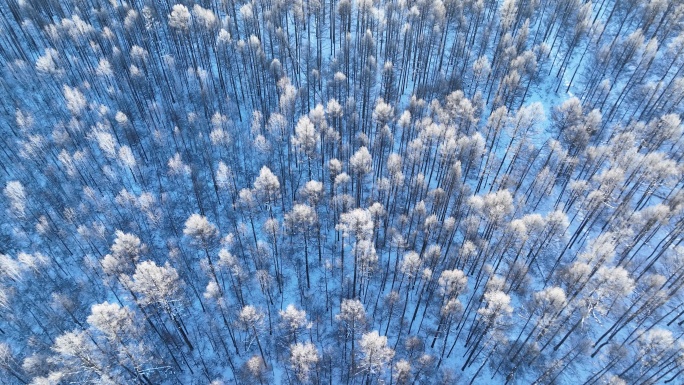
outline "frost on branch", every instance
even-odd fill
[[[254,184],[254,188],[258,194],[265,196],[270,200],[275,199],[279,192],[280,186],[278,179],[274,173],[267,167],[263,166],[260,171],[259,176],[255,179]]]
[[[293,207],[291,212],[285,214],[285,221],[290,227],[293,231],[302,231],[301,227],[306,228],[312,225],[316,222],[317,218],[317,214],[309,205],[303,204],[297,204]]]
[[[290,346],[290,362],[295,374],[300,382],[305,383],[309,382],[309,379],[311,368],[317,364],[319,360],[319,356],[316,347],[311,343],[307,342],[305,343],[297,343]]]
[[[393,358],[395,354],[394,350],[387,346],[387,337],[379,335],[378,330],[363,334],[360,343],[361,353],[362,353],[359,365],[362,371],[366,371],[371,375],[377,375],[382,373]]]
[[[297,335],[300,330],[311,326],[307,319],[306,311],[298,309],[292,304],[289,304],[285,310],[280,310],[279,313],[281,320],[282,324],[285,328],[288,333],[292,338],[295,342],[297,339]]]
[[[510,304],[511,300],[510,296],[509,296],[502,291],[488,291],[484,296],[487,306],[482,308],[477,311],[488,324],[493,324],[499,321],[503,317],[508,316],[512,313],[513,309]]]
[[[25,190],[21,182],[17,181],[9,181],[6,185],[3,191],[4,195],[8,199],[12,213],[18,217],[22,217],[25,215],[26,203],[26,195]]]
[[[66,103],[67,108],[73,115],[78,116],[86,106],[87,102],[84,95],[76,88],[74,88],[64,85],[63,88],[63,93]]]
[[[128,273],[132,272],[142,253],[146,250],[146,246],[142,244],[140,239],[135,235],[118,230],[114,233],[116,237],[110,249],[111,253],[106,255],[102,260],[102,266],[105,273],[111,275],[116,276],[122,273]]]
[[[181,4],[174,4],[171,14],[168,15],[168,22],[170,27],[175,29],[184,30],[188,30],[191,19],[190,13],[187,7]]]
[[[292,144],[302,150],[309,158],[313,158],[317,148],[318,140],[318,136],[313,123],[311,121],[308,116],[302,116],[299,120],[295,128],[295,136],[292,137]]]
[[[127,307],[123,307],[114,303],[105,302],[91,306],[91,315],[88,316],[87,321],[90,325],[106,335],[108,339],[113,340],[119,339],[124,335],[130,334],[135,331],[134,320],[134,313]]]
[[[358,209],[358,208],[346,213],[341,214],[340,218],[340,222],[337,226],[337,229],[343,231],[346,236],[354,235],[358,239],[366,239],[371,237],[374,226],[371,212],[366,209]]]
[[[145,261],[137,264],[130,285],[131,289],[139,294],[138,302],[145,306],[148,305],[158,303],[164,306],[170,306],[172,302],[177,301],[180,289],[180,280],[177,271],[167,263],[162,266],[158,266],[154,261]]]
[[[446,270],[442,272],[439,278],[438,282],[440,289],[440,293],[447,298],[451,298],[455,297],[459,295],[465,290],[468,280],[463,271],[455,269],[453,270]]]
[[[45,53],[36,60],[36,69],[42,73],[58,75],[63,73],[65,71],[60,68],[58,63],[59,57],[58,51],[53,48],[46,48]]]
[[[349,328],[353,329],[360,326],[365,324],[366,320],[366,313],[363,304],[357,299],[344,299],[341,304],[341,308],[340,312],[336,317],[337,320],[341,322]]]
[[[366,175],[372,171],[372,158],[366,146],[362,146],[361,148],[354,153],[350,159],[350,166],[353,172],[360,175]]]
[[[205,247],[211,241],[218,237],[218,230],[206,217],[198,214],[192,214],[186,221],[183,233]]]
[[[193,8],[192,12],[196,20],[206,29],[210,29],[216,25],[217,21],[217,17],[211,9],[202,8],[199,4],[195,4]],[[175,12],[175,6],[174,9]]]

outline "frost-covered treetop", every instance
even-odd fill
[[[460,295],[465,289],[468,281],[467,277],[462,270],[454,269],[452,270],[444,270],[441,274],[438,283],[440,287],[440,293],[446,297],[452,297]]]
[[[537,308],[543,311],[557,311],[566,305],[566,296],[565,292],[561,287],[553,286],[554,287],[549,287],[535,293],[533,297]]]
[[[53,48],[46,48],[44,54],[39,57],[36,61],[36,68],[40,73],[59,75],[65,71],[59,67],[59,55],[58,51]]]
[[[314,204],[320,200],[322,196],[323,192],[323,183],[315,180],[311,180],[306,183],[302,189],[302,193],[310,202]]]
[[[343,111],[342,107],[337,100],[333,98],[329,100],[326,106],[326,112],[331,116],[337,118],[341,117],[343,115]]]
[[[280,184],[276,176],[267,166],[263,166],[260,171],[259,175],[256,179],[254,183],[254,188],[258,193],[269,194],[276,194],[280,188]]]
[[[139,294],[139,302],[143,305],[148,305],[158,303],[164,306],[169,306],[171,302],[177,300],[180,292],[180,279],[176,270],[167,262],[164,266],[159,266],[153,261],[144,261],[137,264],[135,271],[130,282],[131,289]]]
[[[373,119],[379,124],[385,124],[393,118],[394,114],[394,108],[390,105],[386,103],[382,98],[381,98],[376,101],[376,106],[373,112]]]
[[[372,158],[366,146],[362,146],[354,153],[350,159],[350,166],[352,170],[356,173],[363,175],[368,174],[372,169]]]
[[[307,383],[309,380],[309,376],[311,369],[319,360],[318,350],[317,350],[315,345],[309,342],[304,343],[295,343],[290,346],[290,363],[297,376],[298,380],[303,383]]]
[[[418,275],[422,262],[418,253],[414,251],[409,251],[403,256],[400,267],[402,273],[410,277],[414,277]]]
[[[26,195],[25,190],[21,182],[17,181],[8,181],[3,191],[5,197],[9,200],[11,208],[14,213],[19,216],[23,216],[25,212],[26,206]]]
[[[484,297],[487,304],[485,308],[480,308],[478,312],[486,321],[488,323],[492,323],[496,322],[501,318],[510,315],[514,308],[510,305],[511,299],[509,295],[500,290],[485,292]]]
[[[218,231],[215,225],[208,221],[207,217],[197,214],[193,214],[186,220],[183,232],[187,236],[191,237],[201,243],[205,244],[218,236]]]
[[[240,310],[239,315],[239,319],[241,323],[247,327],[254,327],[258,325],[263,321],[264,315],[259,309],[252,305],[246,305]]]
[[[67,85],[63,85],[63,93],[66,103],[67,108],[72,114],[77,116],[86,108],[87,102],[84,95],[81,91],[74,87],[70,87]]]
[[[351,180],[350,176],[347,173],[343,172],[341,173],[335,177],[334,184],[336,186],[345,185],[343,184],[348,184]]]
[[[306,311],[298,309],[292,304],[289,304],[285,310],[280,310],[279,314],[283,322],[289,329],[294,330],[301,328],[306,327],[308,323],[306,316]]]
[[[317,214],[309,205],[305,204],[295,204],[293,207],[291,212],[285,214],[285,221],[289,223],[293,228],[302,225],[306,226],[315,223],[317,219]]]
[[[357,324],[361,323],[362,324],[365,322],[366,314],[363,303],[362,303],[357,299],[343,299],[340,308],[340,313],[336,316],[337,320],[347,323],[349,325]]]
[[[482,213],[487,219],[493,222],[499,222],[506,216],[512,213],[514,208],[513,203],[513,198],[511,194],[508,190],[501,190],[496,192],[487,194],[483,196],[472,196],[469,201],[470,205],[475,209]]]
[[[117,258],[124,258],[131,261],[136,262],[143,250],[144,245],[142,245],[141,240],[135,235],[117,230],[115,233],[115,238],[111,248],[112,255]]]
[[[168,16],[168,22],[170,27],[175,29],[184,30],[188,29],[191,21],[191,17],[189,9],[185,6],[181,4],[175,4],[172,8],[172,12]]]
[[[358,208],[340,215],[340,222],[337,226],[338,230],[341,230],[348,236],[352,234],[358,238],[363,238],[370,237],[373,231],[373,220],[371,212],[367,209],[362,209]]]
[[[217,18],[213,11],[209,9],[204,8],[198,4],[195,4],[193,7],[192,13],[197,21],[206,29],[210,29],[214,27],[217,22]],[[171,23],[171,20],[168,21]],[[175,12],[175,5],[174,10]]]
[[[88,324],[105,334],[111,340],[115,340],[135,331],[134,318],[134,313],[127,307],[123,307],[115,303],[105,302],[91,306],[91,314],[87,319]]]
[[[363,369],[369,372],[369,374],[373,375],[381,373],[392,359],[395,354],[394,350],[387,346],[387,336],[380,336],[377,330],[375,330],[368,333],[363,334],[360,343],[362,354],[360,365]]]

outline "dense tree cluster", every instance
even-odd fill
[[[0,382],[23,384],[96,383],[100,384],[443,383],[531,383],[640,384],[680,382],[684,367],[684,172],[684,3],[664,0],[336,0],[203,0],[199,1],[9,0],[0,2],[0,211]]]

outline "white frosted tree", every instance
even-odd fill
[[[343,231],[346,236],[352,236],[352,235],[358,239],[366,239],[371,237],[373,233],[373,220],[371,212],[366,209],[357,208],[349,212],[341,214],[340,218],[340,222],[337,226],[339,230]]]
[[[362,193],[365,185],[364,182],[364,177],[371,173],[373,159],[367,147],[362,146],[351,156],[349,162],[351,170],[356,178],[355,177],[356,184],[352,186],[356,192],[356,205],[360,207],[361,203]]]
[[[364,285],[371,277],[372,273],[376,266],[378,261],[378,255],[376,250],[374,241],[371,239],[363,239],[358,241],[354,244],[353,253],[356,257],[359,268],[359,290],[360,294],[365,296],[366,290],[364,290]]]
[[[68,110],[75,116],[79,116],[87,104],[85,97],[81,91],[74,87],[74,88],[64,85],[63,88],[63,94],[66,101],[66,105]]]
[[[359,248],[355,246],[360,242],[372,240],[374,228],[373,216],[370,210],[357,208],[349,212],[341,214],[339,223],[336,227],[339,232],[340,229],[343,233],[342,245],[341,249],[342,255],[342,279],[344,282],[344,237],[349,237],[353,234],[356,243],[353,245],[354,257],[353,276],[352,297],[356,297],[356,288],[359,259]]]
[[[280,256],[278,247],[279,243],[279,239],[282,232],[280,223],[277,219],[269,218],[264,223],[262,227],[263,230],[267,236],[268,242],[272,245],[273,253],[274,267],[276,279],[280,291],[282,292],[282,261]]]
[[[392,120],[394,113],[394,109],[391,105],[387,103],[380,97],[376,102],[375,108],[373,111],[372,117],[378,126],[379,127],[383,126]]]
[[[182,300],[181,280],[176,270],[167,262],[163,266],[159,266],[153,261],[144,261],[137,264],[135,272],[128,281],[127,285],[132,292],[136,294],[135,299],[141,306],[158,306],[166,313],[190,350],[194,350],[194,347],[190,340],[186,329],[181,320],[178,309]]]
[[[230,195],[231,200],[235,205],[235,195],[237,192],[237,186],[235,180],[235,175],[232,169],[222,161],[220,161],[216,170],[216,182],[219,187],[228,191]]]
[[[367,378],[371,378],[382,375],[387,367],[391,362],[395,354],[394,350],[387,346],[387,337],[379,335],[378,331],[375,330],[363,335],[360,341],[360,347],[361,357],[359,361],[359,369],[361,373],[366,373]]]
[[[200,246],[204,250],[206,259],[208,263],[211,276],[212,277],[221,296],[223,295],[222,285],[221,285],[217,275],[215,267],[211,257],[210,251],[215,245],[218,239],[219,232],[215,225],[210,222],[205,216],[197,214],[192,214],[186,221],[183,231],[184,235],[190,237],[192,241]]]
[[[304,329],[310,327],[311,323],[307,319],[306,311],[296,308],[293,304],[289,304],[285,310],[280,310],[279,314],[281,318],[281,323],[287,334],[287,340],[292,341],[296,343],[298,339],[298,333]]]
[[[280,183],[277,177],[267,166],[263,166],[260,170],[259,176],[255,180],[253,186],[258,196],[263,197],[269,206],[269,213],[272,215],[272,210],[270,209],[270,205],[274,203],[280,192]]]
[[[256,378],[260,385],[264,385],[267,381],[267,367],[266,363],[262,357],[258,355],[254,355],[248,359],[245,363],[246,374],[248,374],[252,377],[247,379],[249,382],[253,383]]]
[[[237,300],[240,304],[244,304],[243,291],[244,281],[248,279],[248,275],[237,257],[224,248],[218,252],[219,259],[218,266],[228,270],[230,282]]]
[[[20,364],[14,355],[11,348],[8,344],[4,342],[0,342],[0,374],[10,376],[21,383],[28,383],[27,379],[26,379]]]
[[[444,270],[439,277],[438,282],[441,294],[446,298],[451,298],[455,297],[459,295],[464,291],[467,286],[468,280],[463,271],[455,269],[453,270]]]
[[[114,137],[107,128],[102,127],[98,127],[93,130],[91,136],[97,143],[100,149],[107,158],[112,159],[117,159],[116,141]]]
[[[51,374],[61,373],[61,376],[57,376],[61,381],[67,381],[70,379],[84,381],[82,380],[87,379],[105,384],[115,384],[117,379],[112,375],[111,368],[106,363],[102,352],[89,337],[87,331],[73,331],[64,333],[55,338],[52,349],[58,355],[52,358],[53,363],[59,364],[61,370],[54,370]]]
[[[353,362],[348,366],[350,374],[351,373],[354,366],[355,352],[355,341],[357,333],[363,330],[366,324],[366,313],[363,303],[357,299],[343,299],[341,303],[340,313],[336,315],[336,320],[339,322],[344,334],[344,357],[346,362],[347,357],[346,352],[347,342],[351,342],[351,347],[350,356]]]
[[[91,306],[91,313],[87,318],[88,324],[100,331],[109,339],[113,341],[120,341],[124,336],[134,332],[136,328],[134,324],[134,313],[127,307],[123,307],[114,303],[105,302]]]
[[[302,383],[308,383],[310,379],[310,375],[312,368],[318,363],[319,359],[318,351],[313,343],[308,342],[304,343],[297,343],[290,345],[290,364],[298,380]]]
[[[254,306],[250,305],[246,305],[241,310],[238,316],[238,322],[247,335],[245,343],[248,350],[250,344],[251,346],[252,341],[256,341],[260,353],[261,359],[266,366],[266,360],[260,339],[259,340],[260,329],[263,325],[264,320],[264,316],[263,312]]]
[[[309,234],[313,225],[318,221],[316,211],[306,204],[295,204],[293,207],[291,212],[285,214],[285,221],[291,232],[295,234],[300,233],[302,234],[304,241],[305,267],[307,289],[310,288],[309,258],[308,247],[308,243]]]
[[[317,213],[318,207],[324,196],[324,188],[322,182],[311,180],[306,183],[304,187],[300,191],[301,196],[305,199],[315,212]],[[322,255],[321,222],[317,215],[315,223],[315,231],[318,249],[319,264],[322,263]]]
[[[8,181],[3,191],[4,195],[8,200],[10,204],[10,210],[16,217],[21,218],[25,216],[26,206],[27,201],[25,190],[21,182],[17,181]]]
[[[135,269],[135,265],[138,261],[141,255],[147,248],[136,235],[116,230],[114,241],[110,249],[111,253],[106,255],[102,260],[102,266],[105,273],[114,276],[121,274],[129,274]]]
[[[510,304],[511,300],[510,296],[495,287],[491,287],[496,285],[491,285],[490,288],[483,296],[487,306],[478,309],[479,321],[473,327],[477,338],[467,346],[469,354],[461,369],[465,370],[477,357],[483,351],[479,348],[485,337],[490,338],[504,326],[504,320],[512,314],[513,308]]]
[[[478,309],[478,313],[482,318],[485,323],[493,326],[500,322],[501,318],[512,313],[513,309],[510,305],[511,299],[506,293],[496,290],[498,291],[490,291],[484,294],[484,298],[488,306]]]
[[[533,353],[537,351],[539,342],[549,330],[557,325],[561,310],[567,306],[567,298],[565,292],[561,287],[556,286],[552,286],[543,289],[533,294],[528,308],[530,320],[536,319],[531,329],[527,332],[527,322],[524,326],[517,340],[511,344],[506,354],[508,361],[499,363],[497,370],[503,366],[507,366],[507,376],[512,377],[520,368],[519,363],[528,359],[528,353]],[[524,339],[521,340],[522,335],[526,335]]]
[[[96,74],[99,76],[105,77],[112,76],[113,74],[112,68],[110,62],[106,59],[100,59],[98,66],[96,69]]]
[[[64,69],[60,68],[59,63],[59,55],[58,51],[53,48],[46,48],[44,54],[39,57],[36,61],[36,68],[38,72],[46,74],[59,75],[64,74]]]
[[[496,192],[487,194],[483,196],[478,195],[470,197],[469,202],[470,206],[486,221],[486,225],[481,236],[485,240],[490,240],[494,232],[494,230],[503,224],[506,218],[512,214],[514,209],[512,194],[507,190],[501,190]]]
[[[409,251],[403,255],[399,268],[403,276],[400,285],[399,290],[403,282],[404,277],[408,278],[408,290],[413,287],[415,281],[419,275],[421,266],[422,266],[422,261],[419,254],[414,251]]]
[[[135,373],[135,377],[148,382],[150,381],[146,373],[150,362],[153,361],[153,352],[148,350],[146,344],[142,341],[138,340],[144,332],[136,322],[135,317],[135,313],[129,308],[115,303],[103,302],[105,303],[96,304],[91,307],[91,314],[87,317],[87,321],[90,326],[103,335],[116,350],[111,355],[115,352],[119,359],[119,364],[126,368],[127,373]]]
[[[332,196],[333,188],[335,183],[336,177],[342,173],[343,167],[342,163],[338,158],[333,158],[328,161],[329,181],[330,189],[330,193]]]
[[[307,182],[301,190],[301,194],[303,198],[307,200],[308,204],[313,207],[316,207],[323,197],[324,190],[323,183],[318,181],[312,180]]]
[[[117,257],[124,258],[133,262],[137,262],[138,257],[146,250],[146,247],[136,235],[129,233],[125,233],[119,230],[114,233],[116,237],[111,247],[111,252]]]
[[[168,23],[171,28],[178,29],[183,31],[188,29],[191,21],[191,15],[189,9],[185,6],[181,4],[175,4],[172,8],[172,12],[168,16]]]
[[[198,4],[195,4],[192,9],[192,13],[196,21],[203,27],[208,30],[210,30],[216,26],[218,20],[216,16],[212,10],[204,8]],[[169,22],[171,25],[171,17],[174,15],[173,11],[169,18]],[[175,5],[174,7],[174,13],[175,11]]]
[[[169,158],[167,163],[169,170],[170,175],[187,175],[191,173],[191,169],[189,165],[185,164],[181,158],[180,153],[176,152],[173,157]]]
[[[292,145],[299,149],[304,154],[307,159],[308,171],[309,178],[312,178],[311,161],[316,155],[318,146],[319,136],[314,125],[311,121],[308,116],[304,115],[299,120],[295,128],[295,134],[291,139]]]
[[[136,165],[136,160],[130,147],[126,145],[119,147],[118,153],[118,157],[120,161],[124,166],[128,167],[132,174],[132,170]]]
[[[405,385],[410,383],[411,377],[411,372],[412,368],[410,362],[405,359],[401,359],[394,365],[393,376],[394,381],[399,385]]]
[[[207,249],[218,236],[218,231],[215,225],[211,224],[205,216],[197,214],[193,214],[186,220],[183,232],[184,234],[203,247]]]
[[[443,357],[454,315],[462,310],[462,305],[457,297],[464,292],[467,288],[468,279],[464,272],[457,269],[442,271],[438,280],[439,292],[442,297],[442,302],[440,316],[435,334],[431,346],[433,349],[440,333],[444,330],[445,337],[442,352],[440,359],[440,364]]]

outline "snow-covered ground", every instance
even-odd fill
[[[85,2],[24,0],[0,3],[1,28],[0,207],[0,370],[7,384],[110,383],[114,384],[419,383],[677,383],[683,367],[681,283],[684,278],[682,239],[682,58],[684,39],[679,26],[684,7],[676,2],[482,1],[205,1],[180,3],[96,0]]]

